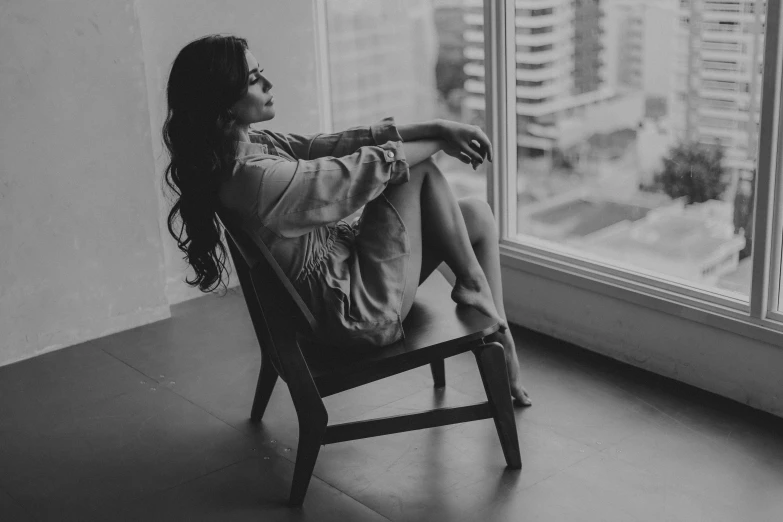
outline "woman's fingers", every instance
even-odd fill
[[[487,155],[487,149],[481,144],[475,140],[474,140],[470,142],[471,147],[475,150],[481,155],[482,159],[486,159]]]
[[[459,153],[458,159],[464,163],[468,164],[472,163],[472,160],[466,155],[460,151],[460,155]]]
[[[489,158],[490,161],[492,161],[494,156],[493,155],[492,146],[488,138],[483,132],[479,132],[479,135],[472,141],[476,142],[482,151],[484,156]]]
[[[472,142],[468,141],[461,141],[457,144],[461,154],[463,154],[469,157],[471,162],[475,162],[482,163],[484,158],[476,148],[476,147]]]
[[[485,133],[481,129],[477,127],[477,135],[474,139],[486,153],[489,158],[490,162],[494,160],[494,156],[491,143],[489,139]]]

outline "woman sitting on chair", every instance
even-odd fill
[[[486,159],[493,160],[492,146],[479,127],[443,120],[397,126],[391,117],[366,127],[357,127],[331,134],[298,135],[254,130],[249,126],[275,117],[271,82],[267,79],[243,38],[210,34],[183,47],[173,63],[167,87],[168,114],[162,132],[171,160],[166,170],[166,182],[180,196],[168,215],[168,227],[197,277],[185,282],[206,292],[222,282],[226,256],[216,212],[224,213],[267,246],[317,320],[321,338],[334,345],[388,345],[404,337],[402,322],[413,304],[418,286],[444,261],[457,277],[450,297],[459,304],[472,306],[499,322],[501,328],[492,338],[504,345],[512,396],[518,404],[531,405],[529,397],[520,381],[519,363],[503,307],[498,238],[492,211],[486,202],[471,197],[457,201],[431,156],[439,150],[475,167]],[[361,216],[350,224],[345,220],[364,205]],[[183,223],[178,235],[172,226],[178,213]]]

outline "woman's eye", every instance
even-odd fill
[[[264,70],[259,70],[261,71],[258,71],[257,75],[254,79],[249,82],[250,84],[254,84],[261,80],[261,72],[262,74]]]

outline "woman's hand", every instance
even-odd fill
[[[439,137],[444,143],[443,149],[445,153],[467,164],[472,164],[474,170],[488,157],[490,162],[493,161],[493,156],[492,146],[486,134],[477,126],[446,120],[438,120]]]

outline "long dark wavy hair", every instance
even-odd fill
[[[209,292],[221,284],[227,289],[227,282],[223,280],[223,273],[229,274],[226,265],[226,249],[221,239],[221,228],[216,213],[219,205],[218,192],[221,183],[231,172],[235,161],[237,142],[234,132],[235,116],[230,109],[247,91],[248,71],[245,53],[248,47],[245,39],[233,36],[209,35],[189,43],[181,50],[173,62],[167,86],[167,115],[162,129],[163,139],[170,157],[164,176],[166,183],[177,196],[168,216],[168,229],[196,275],[194,280],[184,280],[189,286],[198,286],[202,292]],[[179,231],[175,233],[175,224],[179,216],[181,223]]]

